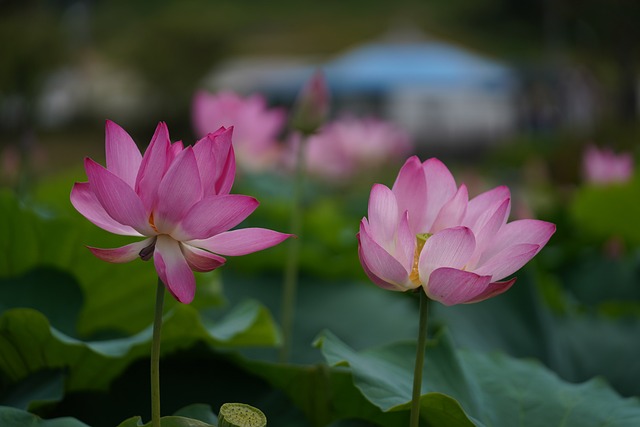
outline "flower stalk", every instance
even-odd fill
[[[155,315],[154,318],[152,343],[151,358],[151,381],[152,415],[152,427],[160,427],[160,393],[159,370],[160,348],[162,322],[165,286],[159,278],[156,293]]]
[[[414,371],[411,412],[410,423],[410,427],[418,427],[420,416],[420,405],[421,393],[422,377],[425,353],[427,331],[428,311],[429,299],[423,289],[419,288],[420,299],[419,318],[419,329],[418,333],[416,357]]]
[[[292,334],[295,311],[299,265],[300,239],[292,239],[289,243],[289,251],[285,268],[284,284],[283,289],[281,318],[283,331],[283,341],[279,356],[279,361],[283,363],[288,362],[290,356],[292,341]],[[297,150],[291,216],[290,233],[297,236],[301,236],[303,211],[302,202],[305,172],[305,141],[303,137],[298,145]]]

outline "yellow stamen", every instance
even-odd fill
[[[412,282],[418,286],[421,285],[418,268],[418,265],[421,252],[427,240],[432,234],[426,233],[416,235],[417,244],[414,252],[414,256],[412,269],[409,277]]]
[[[155,225],[154,220],[154,216],[153,211],[150,215],[149,219],[149,223],[154,231],[157,232],[159,232]]]

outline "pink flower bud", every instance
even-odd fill
[[[324,75],[321,71],[317,71],[306,84],[302,89],[294,107],[292,119],[291,123],[293,128],[307,135],[314,133],[325,121],[328,117],[330,100],[329,99],[329,92]]]

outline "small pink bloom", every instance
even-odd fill
[[[175,298],[182,303],[191,303],[195,293],[195,279],[192,271],[211,271],[227,261],[221,255],[243,255],[276,245],[291,236],[266,229],[252,228],[228,231],[240,223],[256,209],[258,201],[251,197],[229,194],[235,175],[234,151],[231,143],[232,129],[222,128],[198,141],[194,146],[184,148],[181,142],[171,143],[167,126],[163,123],[159,124],[149,146],[143,156],[130,136],[114,122],[106,121],[106,168],[87,158],[85,164],[88,182],[76,183],[71,192],[71,202],[78,211],[97,226],[115,234],[142,237],[146,239],[115,249],[89,248],[94,255],[106,261],[116,263],[128,262],[138,258],[145,260],[153,259],[160,278]]]
[[[242,168],[252,171],[259,171],[275,166],[279,151],[278,136],[284,126],[286,118],[285,111],[278,109],[268,109],[263,97],[255,95],[244,98],[232,92],[221,92],[217,94],[212,94],[204,91],[200,91],[195,94],[192,107],[194,128],[198,137],[203,137],[209,133],[215,131],[222,126],[226,127],[234,126],[234,146],[238,162]]]
[[[591,183],[604,184],[618,182],[622,183],[629,181],[633,173],[634,166],[632,156],[628,153],[622,153],[617,155],[611,150],[607,148],[599,149],[595,146],[591,145],[586,150],[583,157],[583,172],[586,181]]]
[[[329,93],[326,80],[322,71],[316,71],[302,89],[296,101],[292,115],[292,124],[293,128],[307,135],[314,133],[325,121],[328,117],[330,104]]]
[[[382,166],[406,157],[412,148],[408,134],[390,123],[371,118],[360,119],[348,117],[328,124],[321,129],[319,133],[309,138],[307,142],[307,166],[310,173],[328,178],[339,179],[347,178],[361,171]]]
[[[369,201],[368,218],[362,219],[358,235],[360,260],[366,273],[375,284],[386,289],[404,291],[421,286],[429,297],[446,305],[479,302],[504,292],[512,286],[516,279],[500,281],[518,270],[540,251],[555,231],[555,225],[547,222],[527,219],[507,223],[511,202],[508,187],[496,187],[469,200],[466,185],[457,187],[454,178],[443,163],[433,157],[423,163],[415,156],[408,159],[401,169],[392,189],[380,184],[373,185]]]

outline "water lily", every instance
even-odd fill
[[[268,108],[266,101],[261,95],[255,94],[247,97],[243,97],[233,92],[225,91],[217,93],[211,93],[204,91],[198,91],[193,98],[192,111],[194,127],[197,135],[202,138],[209,133],[215,131],[222,126],[234,126],[234,146],[239,166],[244,169],[251,171],[260,171],[276,167],[280,151],[278,137],[286,121],[286,115],[283,110],[275,108]]]
[[[605,148],[600,149],[591,144],[586,150],[583,157],[583,173],[586,181],[594,184],[623,183],[629,181],[633,174],[634,168],[632,155],[628,153],[615,154],[611,149]]]
[[[555,231],[555,225],[548,222],[530,219],[507,222],[511,206],[510,192],[506,186],[500,186],[470,199],[465,184],[458,187],[451,173],[440,160],[433,158],[421,163],[416,156],[407,159],[391,189],[381,184],[374,185],[371,191],[367,218],[362,219],[358,235],[360,260],[366,273],[375,284],[385,289],[404,291],[421,287],[429,298],[447,305],[478,302],[505,292],[514,284],[515,278],[503,280],[521,268],[539,252]]]
[[[291,235],[260,228],[248,228],[229,231],[253,212],[259,204],[254,197],[229,194],[235,175],[234,153],[231,140],[233,128],[222,128],[204,137],[193,146],[184,147],[182,142],[171,143],[166,123],[159,123],[149,146],[143,156],[128,133],[111,121],[106,122],[106,168],[89,158],[84,160],[88,182],[76,183],[71,191],[71,202],[78,211],[97,226],[115,234],[147,238],[122,247],[111,249],[89,248],[94,255],[108,262],[123,263],[138,259],[153,260],[159,277],[173,296],[182,303],[190,303],[194,297],[196,285],[193,271],[204,272],[218,268],[226,262],[224,256],[243,255],[264,249],[280,243]]]

